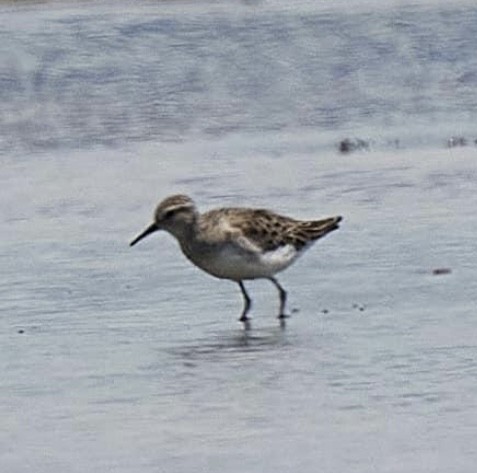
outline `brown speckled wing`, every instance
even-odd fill
[[[334,217],[316,221],[301,221],[280,215],[274,213],[264,209],[224,209],[227,221],[231,228],[235,229],[256,246],[263,251],[272,251],[282,246],[291,244],[299,251],[309,244],[338,228],[338,224],[342,217]]]
[[[299,222],[293,219],[279,215],[263,209],[253,209],[243,215],[237,214],[230,219],[230,224],[241,232],[243,236],[252,242],[263,251],[272,251],[289,243],[287,236],[287,231]]]

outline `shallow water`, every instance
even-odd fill
[[[148,97],[163,97],[165,80],[171,86],[188,66],[204,64],[186,51],[196,43],[212,58],[230,41],[259,49],[265,56],[289,40],[269,38],[278,19],[290,26],[294,41],[310,44],[313,28],[302,28],[311,7],[305,5],[301,15],[282,9],[243,5],[234,13],[205,7],[184,14],[173,6],[151,18],[151,6],[129,7],[123,16],[104,7],[98,16],[91,7],[7,10],[2,30],[27,57],[35,57],[34,47],[57,58],[40,73],[34,60],[21,80],[33,87],[32,77],[43,77],[48,85],[45,95],[10,89],[10,133],[2,129],[1,215],[0,350],[2,362],[0,460],[4,472],[118,471],[302,472],[472,472],[476,463],[477,405],[475,235],[477,231],[476,150],[474,146],[445,148],[446,135],[472,129],[473,106],[458,108],[455,94],[427,101],[438,113],[392,111],[415,125],[371,125],[385,113],[380,108],[373,118],[363,111],[364,92],[348,103],[356,118],[329,121],[318,111],[324,125],[299,124],[300,113],[286,105],[285,92],[253,95],[237,74],[214,62],[210,77],[222,76],[231,82],[219,95],[217,81],[198,80],[190,95],[170,89],[175,110],[169,117],[143,114]],[[301,218],[343,214],[342,228],[320,242],[279,278],[289,293],[290,320],[282,331],[275,317],[278,306],[276,290],[269,282],[255,281],[247,285],[254,300],[252,330],[244,332],[237,320],[243,303],[237,285],[213,279],[189,265],[170,236],[159,234],[130,249],[127,243],[149,222],[156,200],[176,191],[190,193],[202,209],[223,205],[261,205]],[[460,70],[466,67],[471,37],[454,25],[475,13],[443,15],[437,6],[429,6],[428,16],[405,14],[408,29],[423,31],[422,19],[444,22],[449,29],[435,34],[455,39],[463,56],[450,54]],[[120,68],[108,82],[92,71],[85,84],[98,79],[94,102],[85,101],[85,120],[76,122],[82,96],[73,94],[72,70],[101,70],[108,57]],[[361,11],[354,13],[314,11],[309,23],[344,22],[363,31],[381,26]],[[359,135],[365,129],[380,145],[367,152],[339,154],[334,145],[342,137]],[[170,78],[156,83],[152,72],[160,65],[147,51],[160,38],[161,57],[168,57]],[[201,109],[212,97],[222,104],[226,120]],[[215,20],[229,29],[208,39],[205,32]],[[311,88],[292,99],[321,103]],[[30,114],[41,103],[54,104],[55,113]],[[55,47],[79,50],[78,56],[54,56]],[[410,89],[396,87],[397,101],[406,105]],[[385,144],[387,135],[406,141],[403,149]],[[281,109],[286,125],[277,128],[273,106]],[[208,133],[208,124],[225,121],[220,132]],[[300,61],[292,50],[284,56],[309,68],[308,59]],[[46,40],[46,23],[62,40]],[[383,45],[396,42],[395,34],[383,33]],[[263,28],[245,27],[252,14]],[[385,8],[377,13],[378,19],[396,15]],[[99,30],[104,48],[88,55],[97,45]],[[443,80],[441,65],[430,86]],[[28,19],[23,28],[11,34],[22,17]],[[448,110],[449,118],[425,125]],[[131,94],[113,92],[116,82]],[[117,110],[131,109],[131,116],[116,115]],[[232,108],[231,90],[241,97]],[[328,66],[330,71],[333,48],[328,44]],[[435,269],[450,269],[449,274],[433,275]],[[151,74],[133,71],[141,63]],[[314,75],[301,71],[298,81]],[[252,74],[246,59],[244,75]],[[102,17],[102,30],[93,26]],[[372,74],[367,62],[363,74]],[[263,63],[256,74],[267,72]]]

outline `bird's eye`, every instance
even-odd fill
[[[176,211],[173,209],[172,209],[165,212],[164,217],[165,219],[169,219],[170,218],[174,215]]]

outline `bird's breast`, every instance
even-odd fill
[[[192,251],[182,248],[185,254],[193,264],[210,274],[216,277],[225,279],[238,280],[262,278],[269,277],[283,270],[291,264],[299,254],[292,245],[285,245],[274,250],[261,253],[254,253],[246,251],[233,245],[225,245],[221,247],[215,247],[196,249]]]

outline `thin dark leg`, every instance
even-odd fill
[[[275,285],[279,292],[280,302],[280,306],[278,318],[281,319],[288,317],[285,313],[285,308],[287,297],[287,293],[274,277],[269,277],[271,278],[267,278]]]
[[[242,322],[246,323],[249,319],[248,319],[247,315],[251,307],[251,300],[248,294],[242,281],[238,281],[243,297],[244,301],[244,307],[241,316],[239,320]]]

